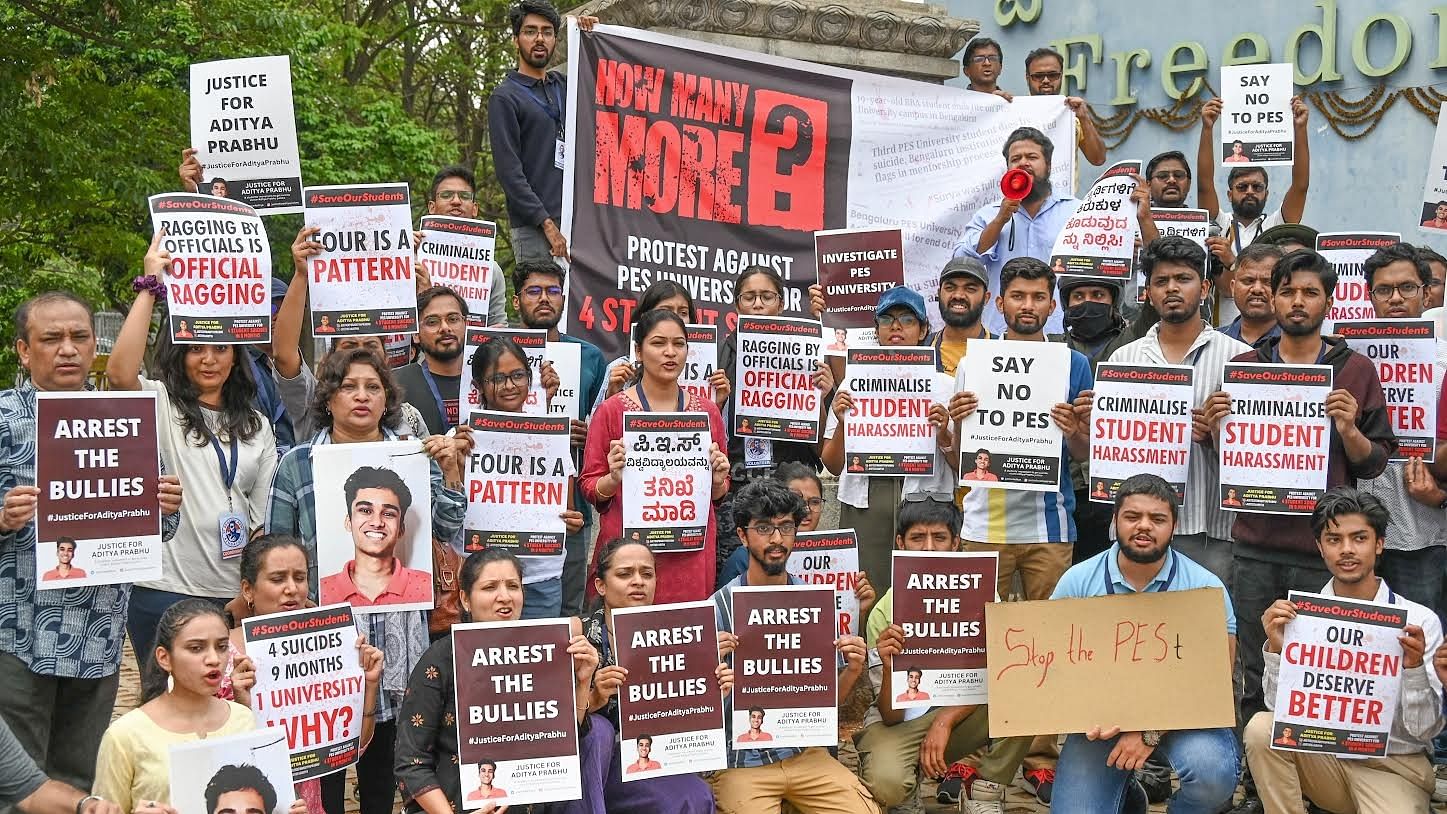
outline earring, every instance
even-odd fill
[[[174,678],[172,674],[168,673],[166,681],[166,691],[168,694],[174,692]]]

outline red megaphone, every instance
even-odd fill
[[[1032,191],[1034,180],[1033,175],[1028,171],[1019,167],[1008,170],[1004,175],[1000,183],[1001,191],[1007,200],[1019,201],[1025,199]]]

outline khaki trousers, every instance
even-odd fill
[[[1433,769],[1425,753],[1390,755],[1382,758],[1360,759],[1343,759],[1333,756],[1271,749],[1273,719],[1270,710],[1254,715],[1245,728],[1244,745],[1251,772],[1267,814],[1301,814],[1303,795],[1319,807],[1335,814],[1409,814],[1427,810],[1434,783]]]
[[[855,733],[854,740],[859,753],[861,779],[877,801],[887,809],[912,799],[917,786],[920,748],[939,711],[931,711],[921,717],[891,726],[876,722]],[[1030,736],[1003,738],[991,745],[988,733],[988,707],[980,705],[953,729],[945,749],[946,762],[958,761],[979,749],[984,749],[977,767],[983,779],[1007,785],[1011,784],[1032,741]]]
[[[787,801],[801,814],[880,814],[880,809],[860,780],[822,747],[814,747],[781,762],[755,767],[728,769],[714,773],[708,780],[713,789],[718,814],[779,814],[782,802]]]

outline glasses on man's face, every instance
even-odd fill
[[[505,384],[510,384],[516,387],[522,386],[528,383],[530,379],[530,371],[523,369],[506,374],[498,373],[487,378],[486,381],[494,387],[501,387]]]
[[[441,327],[444,323],[451,327],[459,326],[464,323],[465,319],[460,313],[452,313],[445,316],[431,315],[423,319],[422,324],[426,327],[434,329]]]
[[[773,537],[776,533],[786,538],[793,537],[797,530],[797,526],[794,522],[774,523],[767,523],[759,522],[751,525],[750,528],[753,533],[761,537]]]
[[[541,297],[545,294],[550,297],[559,297],[563,294],[561,286],[541,286],[536,285],[523,288],[522,293],[529,298],[536,299]]]
[[[1242,182],[1234,185],[1232,188],[1235,192],[1243,194],[1251,192],[1262,193],[1266,191],[1267,185],[1263,182]]]
[[[443,201],[448,201],[457,200],[467,202],[471,202],[476,198],[473,192],[462,190],[442,190],[437,193],[437,199]]]
[[[1063,76],[1063,72],[1039,72],[1026,75],[1029,80],[1039,83],[1048,82],[1059,82]]]
[[[907,329],[917,327],[920,323],[919,319],[913,314],[886,314],[875,318],[876,324],[878,328],[903,328]]]
[[[528,26],[521,29],[519,33],[521,37],[528,39],[534,39],[538,38],[551,39],[556,37],[556,30],[552,27],[542,27]]]
[[[772,305],[778,302],[780,298],[778,293],[773,291],[755,292],[745,292],[739,295],[739,303],[747,305],[761,304],[764,305]]]
[[[1400,294],[1403,299],[1410,299],[1419,295],[1423,287],[1416,283],[1405,283],[1398,285],[1382,285],[1374,286],[1370,292],[1373,297],[1379,300],[1388,300],[1392,298],[1394,292]]]
[[[1161,171],[1154,174],[1151,179],[1164,183],[1173,180],[1185,180],[1190,177],[1187,172],[1178,170],[1179,171]]]
[[[1001,62],[1001,57],[997,55],[984,54],[986,55],[975,55],[970,58],[970,62],[976,65],[997,64]]]

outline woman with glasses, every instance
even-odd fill
[[[821,449],[824,465],[839,477],[840,527],[855,529],[858,537],[860,567],[882,592],[891,586],[890,553],[896,530],[897,511],[902,495],[918,492],[952,493],[955,474],[953,456],[937,453],[933,476],[904,478],[871,476],[844,471],[845,438],[842,429],[844,418],[853,407],[851,393],[842,390],[836,393]],[[899,286],[882,295],[876,307],[875,318],[879,342],[882,347],[923,345],[930,330],[923,296],[906,287]],[[935,427],[938,450],[948,450],[952,442],[948,411],[942,404],[931,406],[927,421]],[[939,372],[943,393],[953,387],[953,381]]]
[[[695,324],[693,300],[687,289],[680,284],[671,280],[659,280],[648,287],[639,299],[634,315],[635,324],[646,313],[659,309],[674,313],[687,324]],[[602,388],[594,402],[595,408],[637,381],[638,373],[635,355],[625,355],[616,359],[608,365]],[[714,393],[714,402],[721,411],[728,403],[731,392],[730,380],[723,374],[722,351],[720,351],[720,366],[708,379]]]
[[[690,412],[707,414],[709,427],[707,454],[711,481],[708,507],[696,507],[698,512],[706,511],[704,545],[695,550],[666,552],[660,555],[661,579],[656,600],[660,603],[703,600],[712,593],[716,568],[716,503],[729,491],[728,460],[723,451],[726,445],[722,418],[716,405],[683,390],[678,383],[688,353],[684,321],[673,311],[659,308],[644,314],[633,326],[634,347],[639,369],[637,383],[606,400],[597,410],[590,425],[579,484],[585,497],[595,506],[600,516],[598,540],[605,542],[622,536],[623,500],[644,500],[641,494],[623,493],[623,482],[626,456],[623,441],[623,416],[625,412]]]
[[[508,337],[487,340],[475,353],[471,363],[471,379],[479,394],[481,409],[521,414],[531,388],[532,372],[524,350]],[[523,585],[526,601],[524,618],[550,618],[560,615],[562,604],[562,575],[566,553],[561,550],[554,555],[520,557],[524,567]],[[541,379],[549,401],[556,395],[560,382],[551,365],[545,364]],[[570,506],[562,514],[568,535],[577,533],[583,526],[583,515]],[[570,482],[567,494],[574,494]]]

